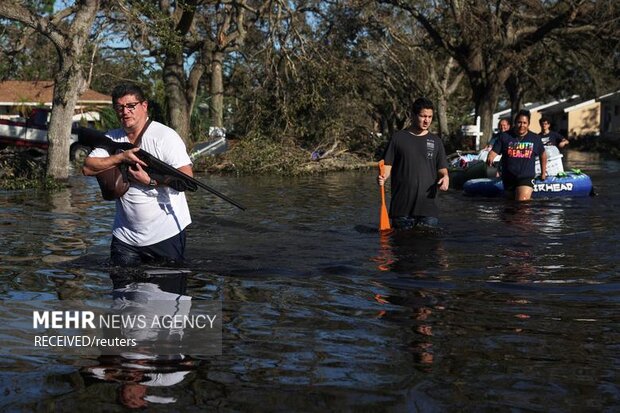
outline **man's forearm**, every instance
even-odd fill
[[[89,157],[85,159],[84,165],[82,169],[82,173],[87,176],[91,176],[96,175],[105,170],[109,169],[122,163],[122,158],[118,155],[112,155],[108,157]]]

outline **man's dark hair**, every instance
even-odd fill
[[[518,111],[514,118],[516,125],[516,121],[519,117],[523,116],[527,118],[529,123],[531,116],[530,111],[523,109],[522,109]]]
[[[142,89],[138,86],[134,84],[127,83],[125,84],[120,84],[113,89],[112,94],[112,102],[115,103],[119,99],[127,95],[134,95],[141,102],[146,100],[145,94]]]
[[[546,122],[550,124],[551,124],[551,122],[549,118],[545,116],[542,116],[539,121],[539,124],[543,124],[541,123]]]
[[[421,98],[416,99],[412,105],[412,115],[417,115],[424,109],[429,109],[434,111],[434,106],[431,100],[428,99],[424,97],[419,97]]]

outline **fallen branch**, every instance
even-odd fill
[[[315,151],[313,151],[311,156],[313,161],[319,161],[326,158],[330,156],[337,156],[345,152],[346,152],[346,150],[338,152],[339,153],[333,154],[332,154],[336,149],[339,144],[339,140],[336,139],[333,143],[330,149],[323,151],[317,148]]]

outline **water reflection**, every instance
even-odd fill
[[[63,189],[56,193],[50,195],[50,214],[52,218],[50,222],[49,234],[43,245],[43,262],[48,263],[55,263],[72,260],[83,254],[87,247],[86,243],[83,239],[83,235],[81,229],[83,223],[73,198],[73,195],[78,188],[73,187]]]
[[[111,273],[114,288],[112,294],[115,312],[125,319],[141,320],[138,324],[124,326],[117,332],[125,339],[135,340],[138,345],[116,356],[105,355],[98,357],[96,365],[82,369],[86,382],[101,381],[117,385],[118,403],[130,408],[143,408],[151,404],[172,404],[178,400],[164,389],[188,382],[188,377],[199,365],[198,361],[183,353],[160,354],[152,349],[152,344],[161,350],[162,346],[169,348],[180,347],[184,334],[183,327],[153,326],[153,320],[189,316],[191,305],[191,297],[186,295],[188,271],[167,269],[121,268],[114,268]]]
[[[374,298],[376,302],[382,305],[395,306],[402,307],[397,311],[392,311],[388,308],[379,312],[377,317],[387,322],[392,322],[398,325],[407,324],[416,334],[411,336],[410,341],[407,346],[410,352],[414,355],[415,367],[424,371],[431,367],[434,361],[434,345],[433,338],[434,334],[435,312],[445,310],[444,306],[439,304],[435,293],[429,290],[421,289],[413,290],[401,290],[400,295],[375,294]],[[403,309],[405,308],[410,319],[404,322],[402,314]],[[375,285],[389,288],[389,282],[384,285],[378,283]]]
[[[377,268],[381,271],[391,271],[397,273],[423,277],[431,272],[435,273],[439,269],[447,269],[449,265],[446,252],[443,243],[444,233],[441,229],[423,228],[415,228],[408,230],[400,230],[384,231],[379,234],[379,244],[378,255],[372,259],[377,263]]]
[[[532,252],[531,246],[526,245],[522,245],[518,248],[507,248],[502,251],[497,253],[497,263],[493,268],[495,274],[491,275],[490,279],[505,282],[511,282],[524,283],[531,282],[538,274],[538,270],[534,264],[536,261]]]
[[[540,218],[537,213],[538,210],[532,205],[532,202],[519,202],[507,200],[505,206],[501,211],[499,216],[503,223],[509,228],[513,230],[520,235],[525,235],[534,232],[539,223]]]
[[[400,230],[384,231],[379,234],[379,254],[373,258],[378,270],[392,274],[397,274],[397,277],[387,276],[376,279],[372,285],[381,292],[376,292],[373,299],[383,307],[376,316],[382,320],[411,329],[414,334],[410,335],[407,347],[414,358],[414,367],[421,371],[429,371],[435,360],[434,325],[437,321],[436,313],[445,310],[445,304],[440,302],[440,293],[427,288],[420,287],[418,280],[436,276],[439,271],[446,270],[450,267],[444,245],[445,232],[438,229],[416,228],[408,230]]]
[[[566,227],[565,214],[565,209],[560,206],[548,205],[547,204],[546,208],[542,208],[539,212],[542,219],[540,219],[541,231],[549,235],[558,234],[559,236],[563,232]]]
[[[372,259],[373,261],[377,263],[377,269],[380,271],[390,271],[391,267],[395,260],[395,256],[392,248],[391,241],[390,233],[387,231],[383,231],[379,233],[379,251],[377,256]]]
[[[114,386],[118,403],[129,408],[143,408],[153,404],[172,404],[177,402],[174,387],[181,388],[190,384],[194,378],[194,373],[199,366],[199,362],[188,357],[170,362],[163,360],[156,361],[151,360],[129,359],[118,356],[102,356],[97,359],[97,365],[82,369],[81,373],[86,387],[93,386],[101,382],[107,383]]]

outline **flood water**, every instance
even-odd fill
[[[565,157],[566,168],[579,168],[590,175],[598,195],[593,198],[538,200],[522,206],[503,199],[469,198],[454,190],[440,196],[442,233],[398,233],[381,237],[377,231],[379,194],[374,170],[296,178],[201,176],[203,181],[249,207],[245,213],[203,191],[189,194],[193,223],[188,230],[189,275],[185,294],[195,299],[221,300],[224,314],[222,356],[199,357],[165,367],[170,380],[134,380],[139,368],[115,362],[120,375],[101,377],[88,373],[104,363],[99,359],[67,355],[31,356],[12,355],[5,342],[0,363],[0,409],[10,411],[78,411],[93,410],[120,411],[132,405],[122,395],[133,390],[141,402],[161,411],[541,411],[616,411],[620,405],[620,276],[618,268],[620,237],[620,163],[591,154],[568,152]],[[111,299],[112,285],[106,265],[114,205],[101,200],[95,180],[75,175],[69,189],[52,195],[31,192],[0,192],[0,312],[8,312],[7,301]]]

